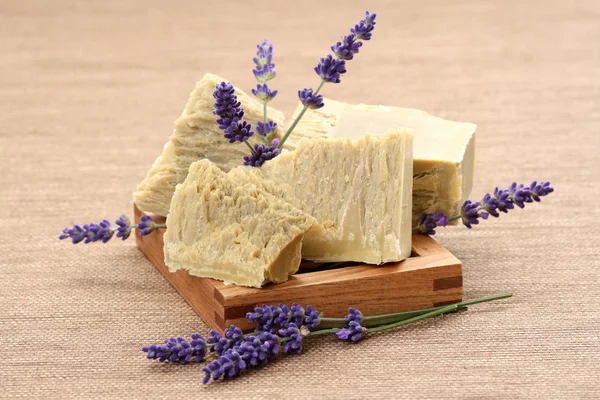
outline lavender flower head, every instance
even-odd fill
[[[241,343],[244,337],[242,330],[238,327],[234,325],[229,326],[231,327],[225,329],[225,336],[214,330],[210,330],[210,336],[206,341],[208,345],[210,352],[216,352],[220,356],[226,351],[233,348]]]
[[[357,37],[353,32],[349,35],[345,36],[341,42],[338,42],[334,45],[330,47],[338,59],[348,61],[353,59],[355,53],[358,53],[360,48],[364,43],[357,41]]]
[[[310,305],[306,307],[304,324],[309,331],[311,331],[315,329],[320,323],[322,313]]]
[[[355,27],[351,29],[351,32],[356,35],[357,38],[363,40],[371,40],[372,32],[376,23],[375,21],[376,15],[375,13],[372,14],[366,11],[365,19],[360,21]]]
[[[115,231],[111,227],[109,220],[104,220],[98,224],[92,223],[81,226],[76,224],[71,228],[64,228],[62,233],[59,237],[60,241],[68,238],[72,239],[72,243],[76,244],[82,241],[86,244],[93,242],[101,241],[106,244],[112,237]]]
[[[261,44],[257,45],[257,56],[252,60],[256,63],[256,67],[253,71],[256,79],[263,84],[270,80],[275,78],[276,74],[274,70],[275,64],[272,63],[273,53],[273,47],[266,38]]]
[[[278,147],[279,143],[279,139],[274,139],[271,143],[271,147],[263,144],[255,144],[253,148],[254,148],[254,152],[248,156],[244,156],[244,165],[256,167],[260,167],[265,162],[274,158],[280,154],[280,151]]]
[[[251,124],[246,121],[239,122],[232,122],[225,131],[224,136],[231,144],[237,141],[242,142],[246,141],[254,134]]]
[[[348,323],[348,327],[343,328],[334,333],[339,339],[355,342],[361,339],[363,335],[367,330],[366,328],[362,326],[360,322],[356,321],[352,321]]]
[[[448,225],[448,218],[445,214],[440,212],[435,212],[437,213],[431,214],[423,213],[419,218],[417,222],[417,230],[424,234],[429,235],[435,235],[435,228],[439,226],[444,227]]]
[[[474,203],[470,200],[466,200],[463,205],[461,211],[461,215],[463,223],[467,228],[471,229],[472,225],[479,224],[478,218],[481,217],[487,219],[488,214],[485,212],[480,215],[479,210],[480,202],[476,202]]]
[[[276,90],[270,90],[267,84],[263,84],[258,84],[256,88],[257,89],[252,89],[252,91],[253,95],[257,97],[258,99],[269,102],[270,101],[277,95],[278,91]]]
[[[267,362],[278,354],[279,350],[279,337],[268,332],[263,332],[256,336],[248,336],[236,346],[225,351],[216,359],[201,369],[206,373],[202,383],[207,384],[212,377],[216,382],[222,375],[226,380],[247,371],[248,366],[256,366]]]
[[[282,339],[283,348],[282,349],[283,353],[287,353],[298,354],[302,352],[302,344],[303,336],[300,330],[299,326],[292,322],[290,322],[287,326],[279,330],[279,335]]]
[[[352,307],[351,306],[348,310],[349,312],[350,313],[345,316],[345,327],[349,327],[350,322],[355,322],[362,323],[363,317],[362,312],[359,310]]]
[[[236,123],[244,117],[244,111],[240,106],[241,104],[238,100],[235,94],[235,90],[232,84],[227,82],[218,83],[213,94],[215,101],[213,114],[219,117],[216,122],[218,123],[220,129],[227,130],[232,123]]]
[[[273,133],[277,128],[277,123],[273,121],[270,120],[265,123],[261,122],[262,121],[257,122],[256,132],[260,135],[263,136],[267,136]]]
[[[129,219],[126,215],[122,215],[116,220],[116,224],[118,227],[116,233],[116,237],[120,237],[123,241],[124,240],[128,239],[131,233],[133,227]]]
[[[146,215],[141,217],[141,221],[138,225],[137,227],[140,231],[140,235],[143,236],[148,235],[158,228],[156,224],[151,216]]]
[[[201,335],[196,333],[192,335],[192,339],[189,343],[183,337],[173,338],[173,337],[164,341],[165,345],[161,345],[151,344],[153,345],[143,347],[141,350],[147,353],[147,359],[156,359],[161,362],[169,361],[172,362],[178,362],[183,365],[188,363],[193,357],[196,363],[204,361],[205,351],[205,347],[204,340]]]
[[[298,91],[298,96],[302,104],[307,107],[311,109],[318,109],[324,107],[323,99],[323,95],[317,95],[313,94],[313,90],[310,88],[306,88]]]
[[[324,81],[334,83],[341,83],[341,75],[346,72],[345,64],[344,60],[335,59],[330,53],[327,57],[321,58],[319,63],[314,69],[315,71]]]

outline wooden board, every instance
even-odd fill
[[[164,265],[163,246],[164,227],[142,238],[136,231],[137,246],[208,325],[221,332],[233,323],[248,331],[253,327],[245,319],[246,313],[258,305],[299,302],[303,307],[310,304],[329,317],[344,317],[349,306],[360,309],[364,314],[387,313],[427,308],[462,301],[462,263],[431,237],[418,234],[413,234],[412,255],[408,260],[378,266],[355,263],[340,263],[316,264],[309,261],[303,262],[304,271],[292,276],[287,282],[279,284],[269,284],[260,289],[225,284],[221,281],[193,276],[181,269],[173,273]],[[134,206],[135,223],[138,224],[143,213]],[[155,222],[164,223],[164,217],[155,217]]]

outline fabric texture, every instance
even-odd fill
[[[334,399],[597,398],[600,392],[600,247],[600,155],[600,3],[596,1],[371,1],[367,3],[307,0],[302,2],[172,1],[0,1],[0,347],[0,398],[170,398],[177,396],[200,398],[281,398],[285,396]],[[474,200],[495,187],[517,181],[550,180],[557,191],[541,201],[468,230],[462,227],[441,228],[438,240],[464,262],[465,299],[514,290],[514,299],[475,306],[466,313],[421,323],[368,338],[354,345],[323,337],[307,340],[303,355],[286,357],[233,381],[202,387],[200,365],[166,365],[146,360],[140,347],[174,335],[207,334],[208,328],[135,247],[134,241],[74,246],[57,238],[63,227],[132,213],[132,193],[160,152],[195,83],[206,72],[218,73],[248,91],[255,85],[252,69],[255,46],[267,37],[274,43],[277,77],[270,86],[281,91],[272,105],[290,115],[297,103],[297,90],[319,84],[312,67],[362,17],[365,8],[378,13],[373,39],[361,48],[339,85],[327,84],[322,94],[338,100],[419,108],[438,116],[478,124]]]

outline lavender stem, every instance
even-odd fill
[[[308,105],[305,105],[290,127],[289,127],[284,136],[281,140],[278,146],[281,149],[283,145],[291,133],[305,113],[309,107]],[[320,84],[316,90],[313,95],[316,96],[325,83],[325,79],[322,79],[321,83]]]

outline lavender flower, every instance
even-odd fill
[[[363,317],[362,312],[359,310],[352,307],[351,306],[348,310],[349,312],[350,313],[345,316],[345,327],[349,327],[350,322],[355,322],[362,323]]]
[[[268,332],[263,332],[257,336],[248,336],[238,345],[223,352],[218,358],[201,369],[206,373],[202,383],[207,384],[212,377],[216,382],[222,375],[226,380],[240,374],[246,370],[248,366],[256,366],[267,362],[278,354],[279,350],[279,337]]]
[[[532,202],[530,188],[526,187],[522,184],[518,184],[514,181],[507,190],[509,200],[520,208],[524,208],[524,203]]]
[[[338,59],[348,61],[353,59],[355,53],[358,53],[360,48],[363,43],[357,40],[356,34],[352,33],[349,35],[345,36],[341,42],[338,42],[334,45],[330,47]]]
[[[310,305],[306,306],[305,319],[304,323],[307,329],[310,331],[314,330],[319,324],[320,322],[322,313]]]
[[[263,305],[255,308],[254,312],[248,312],[246,315],[246,319],[251,323],[257,322],[257,326],[256,331],[266,331],[270,332],[273,328],[274,310],[278,307],[274,306]]]
[[[173,338],[173,337],[164,341],[165,345],[161,345],[151,344],[153,345],[143,347],[141,350],[147,353],[147,359],[156,359],[162,362],[168,361],[173,362],[178,362],[183,365],[188,363],[194,357],[196,363],[204,361],[205,349],[204,340],[201,335],[196,333],[192,335],[192,340],[188,343],[183,337]]]
[[[256,132],[260,135],[263,136],[267,136],[273,133],[277,128],[277,123],[269,120],[265,123],[261,122],[257,122]]]
[[[68,238],[72,239],[72,244],[76,244],[82,241],[86,238],[86,231],[79,225],[75,224],[72,229],[67,227],[63,229],[63,234],[59,236],[59,240],[63,240]]]
[[[479,210],[480,202],[476,202],[474,203],[470,200],[466,200],[463,205],[461,211],[461,215],[463,223],[467,228],[471,229],[472,225],[479,224],[479,217],[486,219],[488,214],[484,212],[484,213],[480,215]]]
[[[290,321],[292,314],[291,310],[286,304],[281,304],[277,307],[272,308],[273,312],[273,325],[285,326]]]
[[[233,348],[241,343],[244,337],[242,330],[238,327],[234,325],[229,326],[231,327],[225,329],[225,336],[214,330],[210,330],[211,337],[207,338],[207,343],[209,346],[209,352],[216,352],[220,356],[226,351]]]
[[[280,151],[278,147],[279,141],[278,139],[274,139],[271,144],[271,147],[263,144],[255,144],[253,148],[254,148],[254,152],[248,156],[244,156],[244,165],[256,167],[260,167],[265,162],[274,158],[280,154]]]
[[[257,56],[253,59],[257,67],[253,71],[255,77],[259,82],[264,83],[270,80],[275,78],[276,74],[274,70],[275,64],[272,63],[273,53],[273,46],[265,39],[261,44],[257,45]]]
[[[509,209],[514,209],[514,205],[510,199],[508,190],[503,190],[496,187],[494,191],[493,195],[495,199],[495,205],[497,210],[507,213]],[[498,217],[497,213],[492,213],[490,210],[490,214],[494,216],[494,217]],[[485,195],[484,198],[485,200]]]
[[[222,82],[217,84],[213,95],[215,102],[213,114],[218,116],[217,122],[220,129],[227,130],[232,123],[236,123],[244,117],[244,111],[240,106],[241,104],[238,100],[235,94],[235,90],[232,84],[227,82]]]
[[[360,21],[355,27],[351,29],[351,32],[356,35],[357,38],[363,40],[370,40],[372,35],[371,31],[372,32],[376,23],[375,21],[376,15],[375,13],[371,14],[367,10],[365,19]]]
[[[550,182],[540,182],[538,185],[537,181],[533,181],[530,185],[530,189],[531,197],[534,201],[539,202],[541,197],[545,196],[553,192],[555,190],[550,186]]]
[[[295,323],[291,322],[286,326],[279,330],[279,336],[282,337],[283,349],[282,348],[283,353],[290,353],[297,354],[301,353],[302,349],[302,344],[303,336],[298,326]]]
[[[330,54],[325,57],[320,59],[320,63],[314,68],[315,71],[324,81],[334,83],[340,83],[341,81],[340,76],[346,72],[345,61],[336,59]]]
[[[290,323],[294,324],[298,327],[302,326],[303,323],[305,319],[305,311],[298,303],[294,302],[291,307],[291,312]]]
[[[270,90],[267,84],[266,83],[264,84],[258,84],[256,89],[252,89],[252,93],[259,99],[268,102],[270,101],[277,95],[278,91],[276,90]]]
[[[129,219],[126,215],[122,215],[116,220],[116,224],[118,227],[116,231],[116,237],[120,237],[123,241],[124,240],[128,239],[131,233],[133,226],[131,226],[131,223]]]
[[[355,342],[361,339],[363,335],[367,330],[366,328],[362,326],[360,322],[356,321],[351,321],[347,324],[349,326],[336,331],[335,334],[339,339]]]
[[[233,143],[237,141],[242,142],[246,141],[254,134],[251,124],[246,121],[242,121],[240,122],[232,122],[225,130],[224,137],[229,140],[230,143]]]
[[[313,90],[310,88],[304,88],[306,89],[299,90],[298,93],[299,98],[302,104],[307,107],[313,109],[318,109],[324,106],[323,99],[323,95],[317,95],[313,94]]]
[[[448,217],[444,213],[439,212],[432,214],[423,213],[418,219],[417,224],[416,230],[417,230],[424,234],[431,235],[435,235],[435,228],[439,226],[444,227],[448,225]]]
[[[147,215],[141,217],[141,221],[136,228],[140,230],[140,235],[143,236],[149,235],[151,233],[159,227],[164,227],[164,224],[160,224],[160,225],[155,223],[152,217],[151,217]]]

